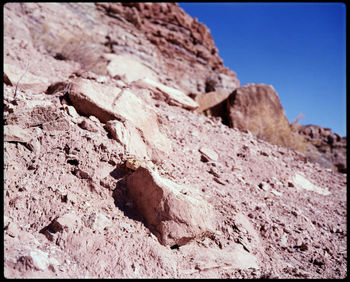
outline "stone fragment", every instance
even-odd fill
[[[202,161],[207,162],[211,160],[212,161],[217,161],[218,159],[218,154],[213,150],[207,147],[201,147],[199,150],[199,151],[202,155],[201,154]]]
[[[7,227],[6,231],[6,235],[7,234],[11,237],[15,237],[19,235],[20,231],[20,230],[17,224],[13,222],[10,222]]]
[[[140,166],[132,175],[127,178],[127,185],[130,197],[133,199],[136,209],[139,213],[146,221],[149,228],[157,237],[161,244],[171,246],[176,245],[181,246],[193,239],[203,237],[215,231],[215,217],[213,209],[210,205],[200,198],[190,194],[190,190],[175,183],[167,179],[160,177],[158,173],[145,166]]]
[[[64,108],[69,115],[74,118],[79,118],[80,116],[77,112],[75,108],[72,106],[68,105],[64,105]]]
[[[72,231],[77,230],[81,225],[81,221],[80,223],[79,216],[74,212],[70,212],[72,213],[67,213],[63,215],[52,221],[50,225],[49,226],[49,231],[53,233],[67,231],[71,232]]]
[[[127,154],[133,155],[141,159],[148,158],[149,152],[148,154],[148,149],[139,132],[132,123],[128,121],[122,122],[115,120],[106,122],[106,128],[110,133],[113,138],[123,145],[125,149]]]
[[[39,270],[46,270],[49,264],[49,258],[47,253],[42,251],[38,249],[34,249],[36,250],[30,250],[28,254],[26,255],[32,259],[33,265],[35,268]]]
[[[96,126],[95,122],[91,121],[93,120],[88,119],[84,119],[79,125],[81,128],[87,130],[91,132],[95,132],[95,133],[99,131],[97,126]]]
[[[200,250],[193,254],[194,260],[196,263],[195,269],[202,271],[207,271],[220,268],[225,270],[234,269],[250,269],[252,268],[257,269],[259,268],[256,257],[250,253],[245,250],[241,244],[234,244],[234,245],[221,250],[210,248],[201,248]]]
[[[92,115],[97,117],[101,122],[106,123],[112,120],[118,120],[123,123],[127,120],[133,128],[130,135],[135,136],[135,128],[139,132],[146,145],[155,150],[164,153],[171,149],[171,142],[160,130],[157,115],[153,108],[146,104],[138,97],[129,91],[125,90],[122,91],[115,87],[99,84],[85,79],[81,79],[74,82],[70,96],[71,100],[77,111],[87,116]],[[123,126],[115,124],[118,128],[114,131],[122,133],[117,136],[122,137]],[[108,130],[112,128],[112,126],[107,125]]]
[[[48,87],[50,83],[46,78],[33,75],[30,71],[31,70],[26,70],[26,68],[21,68],[15,65],[14,65],[6,63],[4,65],[4,75],[8,78],[7,82],[9,82],[13,85],[16,85],[18,82],[18,88],[21,89],[29,89],[33,91],[40,92],[45,92]]]
[[[69,96],[70,99],[77,112],[83,115],[88,116],[92,115],[98,118],[101,122],[105,123],[109,120],[117,119],[117,114],[113,110],[113,104],[121,92],[121,89],[112,86],[99,84],[99,83],[86,79],[77,79],[72,83],[72,87]]]
[[[32,138],[31,131],[27,129],[25,129],[17,125],[5,125],[4,128],[4,141],[7,142],[20,142],[25,143],[29,142]]]
[[[315,185],[307,179],[300,173],[296,172],[293,177],[289,180],[288,185],[290,187],[294,187],[298,190],[306,190],[315,192],[322,195],[328,195],[332,194],[325,188],[322,188],[316,185]]]
[[[259,183],[258,187],[263,190],[265,191],[269,191],[270,189],[270,185],[267,183],[263,181],[264,182]]]
[[[177,106],[179,106],[186,109],[193,110],[199,107],[198,106],[198,105],[196,101],[195,101],[180,90],[170,87],[153,80],[148,78],[144,78],[135,82],[135,86],[136,85],[140,87],[147,88],[153,91],[156,91],[161,95],[165,96],[166,101]]]
[[[126,167],[130,169],[135,171],[137,168],[141,166],[143,162],[141,160],[134,158],[130,158],[132,157],[128,158],[127,157],[126,163]]]

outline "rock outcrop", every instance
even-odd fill
[[[312,125],[297,125],[296,128],[297,132],[306,139],[307,142],[316,148],[318,152],[308,154],[309,160],[317,162],[323,164],[323,166],[338,170],[339,172],[346,173],[347,171],[347,164],[346,149],[347,143],[345,137],[341,137],[338,133],[334,133],[328,128],[324,128],[320,126]]]
[[[213,90],[206,91],[210,85],[215,85],[215,90],[224,90],[231,92],[239,86],[239,82],[234,72],[224,67],[222,60],[218,55],[218,51],[207,27],[194,18],[192,18],[181,9],[177,3],[100,3],[98,4],[109,17],[125,19],[135,27],[137,31],[144,35],[140,38],[145,38],[155,47],[148,51],[144,49],[138,48],[132,52],[137,50],[140,56],[147,57],[151,62],[151,57],[161,57],[163,61],[153,65],[163,64],[158,70],[164,69],[171,80],[182,89],[187,92],[195,93],[208,92]],[[120,34],[115,30],[108,33],[108,46],[116,53],[120,52],[121,47],[125,48],[130,48],[125,36],[122,39]],[[159,54],[155,55],[152,51]]]

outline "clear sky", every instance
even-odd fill
[[[278,94],[289,121],[293,122],[300,112],[306,116],[299,122],[303,124],[313,124],[328,128],[342,136],[346,136],[346,6],[342,3],[258,3],[237,3],[233,2],[211,3],[180,3],[178,5],[193,17],[197,17],[200,22],[205,24],[209,29],[225,66],[236,72],[242,86],[248,83],[261,83],[272,85]]]

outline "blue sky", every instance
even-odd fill
[[[342,136],[346,136],[346,6],[342,3],[253,3],[217,2],[215,3],[179,3],[180,7],[193,17],[197,17],[200,22],[205,24],[209,29],[225,66],[236,72],[242,86],[248,83],[261,83],[272,85],[278,94],[289,121],[293,122],[300,112],[306,116],[299,122],[303,124],[314,124],[331,129]]]

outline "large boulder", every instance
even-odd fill
[[[127,178],[128,193],[133,200],[137,211],[145,220],[149,229],[156,235],[161,244],[169,246],[177,245],[180,246],[196,238],[201,238],[215,231],[215,217],[213,209],[208,203],[190,191],[187,187],[181,186],[167,179],[160,177],[158,173],[152,170],[145,165],[141,165],[132,175]]]
[[[240,130],[248,130],[257,137],[273,144],[281,145],[301,150],[303,146],[302,140],[292,132],[291,127],[279,99],[278,95],[273,87],[265,84],[247,84],[246,86],[240,87],[229,96],[227,106],[227,115],[229,125]]]

